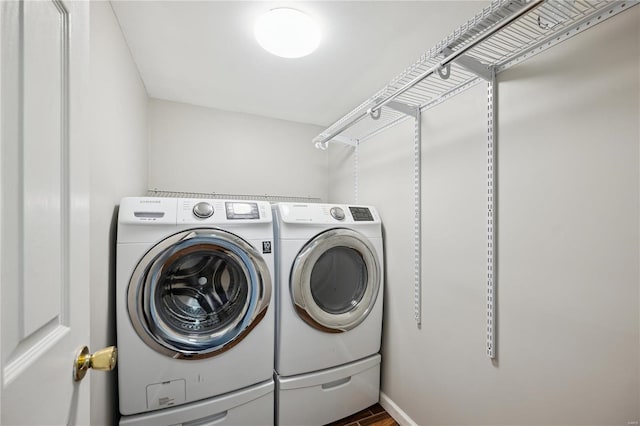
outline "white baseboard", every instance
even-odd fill
[[[402,426],[417,426],[417,423],[412,419],[392,400],[383,392],[380,392],[380,405]]]

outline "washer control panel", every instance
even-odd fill
[[[126,197],[121,200],[118,216],[119,224],[172,225],[183,225],[187,224],[202,225],[232,223],[272,223],[272,212],[270,203],[265,201],[259,201],[204,199],[157,197]]]
[[[272,220],[270,205],[268,202],[256,201],[212,199],[192,199],[184,198],[178,200],[178,205],[177,220],[178,224],[195,224],[202,225],[232,223],[245,223],[249,222],[254,223],[271,222]]]

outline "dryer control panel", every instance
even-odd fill
[[[343,225],[359,223],[380,223],[380,219],[376,210],[370,206],[357,206],[311,203],[307,204],[291,203],[279,203],[276,207],[283,222],[290,223],[329,224],[336,224]]]

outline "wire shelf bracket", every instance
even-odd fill
[[[390,108],[394,110],[402,113],[415,119],[417,119],[419,112],[419,107],[415,105],[412,105],[396,101],[389,101],[387,105]]]
[[[483,79],[487,81],[491,81],[493,77],[494,73],[489,65],[483,63],[476,59],[466,55],[461,55],[453,61],[458,64],[470,72]],[[447,47],[442,50],[442,52],[445,57],[451,55],[454,51]]]

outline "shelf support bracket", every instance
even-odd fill
[[[487,356],[492,360],[496,358],[496,340],[497,282],[497,213],[496,209],[497,203],[497,137],[496,133],[497,111],[497,92],[496,71],[495,67],[491,67],[492,78],[487,83],[487,206],[487,248],[486,303],[486,344]]]
[[[418,117],[419,113],[419,107],[417,106],[404,103],[393,100],[388,102],[385,106],[389,108],[402,113],[409,116],[413,117],[414,119]]]
[[[467,55],[461,55],[452,61],[457,64],[481,78],[489,82],[492,80],[492,76],[493,72],[491,71],[489,66]],[[445,58],[453,53],[454,51],[447,47],[442,50],[442,54],[446,57]]]
[[[418,329],[421,329],[422,323],[422,228],[421,224],[422,210],[421,184],[422,178],[421,168],[422,164],[421,145],[422,140],[421,123],[421,111],[419,106],[399,102],[395,100],[391,100],[384,105],[389,108],[414,118],[414,188],[414,221],[413,225],[414,235],[414,317]]]
[[[418,329],[422,328],[422,227],[422,192],[421,188],[422,176],[422,160],[421,147],[422,143],[421,118],[421,111],[419,107],[415,107],[414,124],[414,317]]]
[[[354,138],[350,138],[346,136],[342,135],[337,135],[332,138],[332,140],[346,145],[348,145],[353,147],[357,147],[359,140]]]

